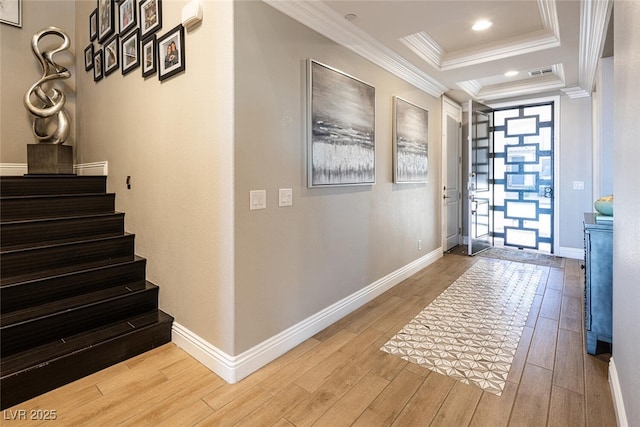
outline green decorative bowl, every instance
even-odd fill
[[[613,216],[613,196],[603,197],[598,199],[594,204],[596,211],[602,215],[609,216]]]

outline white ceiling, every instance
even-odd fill
[[[431,94],[437,96],[444,94],[459,102],[468,100],[489,101],[517,96],[561,91],[571,97],[589,96],[593,88],[597,61],[601,56],[612,4],[611,0],[409,0],[263,0],[268,4]],[[494,23],[488,30],[477,32],[470,28],[478,19],[488,19]],[[505,77],[504,73],[513,70],[520,72],[516,77]],[[528,74],[545,70],[540,76]]]

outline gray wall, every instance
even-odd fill
[[[638,184],[640,180],[640,130],[638,123],[638,113],[640,109],[640,81],[637,76],[640,71],[640,2],[616,2],[614,9],[615,30],[614,39],[614,95],[616,99],[614,121],[615,149],[614,159],[615,163],[614,183],[615,201],[614,247],[613,320],[613,356],[620,384],[629,426],[640,426],[640,370],[637,365],[640,358],[640,321],[638,315],[638,305],[640,301],[640,220],[638,214],[640,210],[640,198],[638,194]]]
[[[261,2],[235,2],[235,174],[235,265],[236,355],[297,323],[441,246],[439,185],[440,179],[440,100],[424,93]],[[312,58],[365,81],[376,88],[376,184],[372,186],[307,189],[306,181],[305,93],[306,89],[305,60]],[[392,185],[392,98],[395,94],[429,110],[429,180],[428,184]],[[267,209],[249,211],[249,190],[267,189]],[[277,200],[278,188],[293,188],[293,206],[280,208]],[[422,240],[422,249],[418,250],[418,239]]]

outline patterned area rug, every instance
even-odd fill
[[[500,259],[518,262],[529,263],[557,268],[564,268],[565,258],[553,255],[508,248],[493,247],[477,254],[479,256],[496,259]],[[447,252],[456,255],[467,255],[467,245],[459,245]]]
[[[470,384],[497,395],[501,395],[537,288],[543,277],[544,269],[532,264],[480,259],[381,348],[381,350],[465,383]]]
[[[564,268],[564,258],[557,256],[519,250],[494,247],[479,253],[478,256],[481,256],[491,258],[541,265],[558,268]]]

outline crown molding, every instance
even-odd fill
[[[445,71],[479,64],[560,46],[560,35],[556,7],[556,0],[538,0],[538,6],[544,29],[513,38],[507,42],[488,44],[483,47],[447,52],[426,32],[419,32],[402,38],[401,42],[438,71]]]
[[[587,97],[590,97],[591,93],[591,91],[587,91],[581,87],[579,86],[573,86],[575,87],[565,88],[564,88],[560,90],[572,99],[575,99]]]
[[[590,94],[594,90],[596,72],[606,35],[606,31],[610,18],[613,2],[612,0],[581,0],[579,67],[579,86]]]
[[[556,64],[551,66],[554,74],[545,76],[488,86],[484,86],[477,80],[473,80],[457,83],[458,87],[470,95],[475,99],[490,100],[501,99],[507,97],[531,94],[564,88],[565,82],[564,66],[561,64]]]
[[[390,49],[376,40],[361,29],[347,21],[343,17],[320,1],[294,0],[261,0],[270,6],[359,55],[418,88],[436,97],[440,97],[448,88]]]

